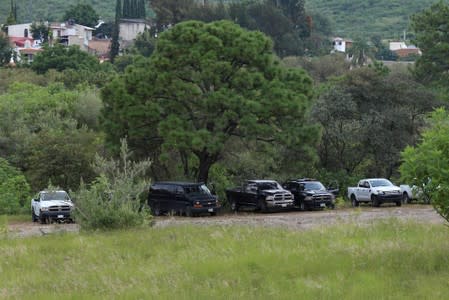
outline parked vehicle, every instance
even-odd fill
[[[394,203],[398,206],[401,206],[402,200],[403,195],[400,188],[392,184],[389,180],[382,178],[371,178],[359,180],[357,187],[348,187],[348,197],[354,207],[359,206],[359,203],[363,202],[366,203],[370,203],[374,206],[378,207],[383,203]]]
[[[38,192],[40,193],[31,200],[32,221],[34,222],[39,221],[43,224],[55,221],[60,222],[72,222],[72,212],[74,208],[74,204],[72,202],[70,197],[66,191],[62,190],[46,190]]]
[[[412,186],[405,184],[401,184],[400,187],[402,195],[402,203],[406,204],[409,203],[414,200],[418,200],[418,196],[420,193],[420,192],[417,186],[413,185]]]
[[[277,182],[273,180],[248,180],[241,185],[243,186],[226,190],[227,199],[231,206],[231,211],[238,211],[240,207],[251,207],[264,212],[277,208],[289,208],[293,207],[293,196],[291,192],[285,189]]]
[[[221,209],[217,196],[213,195],[204,183],[180,182],[156,182],[151,185],[149,189],[148,202],[152,212],[156,216],[167,213],[174,213],[182,215],[191,216],[202,213],[208,213],[211,215],[216,215]]]
[[[335,195],[331,192],[338,193],[338,190],[329,190],[319,181],[314,179],[306,178],[300,179],[290,180],[284,183],[283,187],[291,192],[294,196],[294,205],[302,210],[321,209],[328,208],[335,209]]]

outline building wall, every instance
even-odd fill
[[[31,36],[30,28],[32,23],[24,23],[26,24],[22,24],[10,25],[8,27],[8,35],[11,37],[25,37],[24,33],[26,28],[28,32],[28,37],[32,37]]]
[[[132,22],[124,22],[120,23],[120,31],[119,38],[122,40],[130,41],[135,39],[136,38],[138,33],[142,33],[148,25],[143,22],[142,23]]]

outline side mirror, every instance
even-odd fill
[[[328,192],[329,192],[335,195],[336,197],[339,193],[339,189],[337,188],[331,189],[333,188],[329,189],[328,188]]]
[[[38,198],[34,199],[34,198],[31,200],[38,202],[40,202],[40,199]]]

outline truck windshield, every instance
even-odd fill
[[[388,186],[392,186],[393,185],[389,180],[385,179],[377,179],[375,180],[371,180],[370,182],[372,187]]]
[[[186,194],[211,194],[210,189],[209,191],[208,187],[204,184],[200,185],[195,185],[183,187]]]
[[[267,190],[278,189],[282,189],[282,188],[277,182],[273,181],[274,182],[262,182],[257,184],[259,190]]]
[[[326,190],[326,188],[321,184],[323,183],[317,182],[304,182],[304,190]]]
[[[60,200],[66,201],[70,200],[70,199],[67,193],[63,191],[55,191],[53,192],[46,192],[41,194],[41,198],[43,201]]]

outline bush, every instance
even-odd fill
[[[150,224],[151,216],[149,209],[141,199],[149,184],[143,177],[151,162],[147,160],[137,163],[129,160],[130,152],[129,154],[126,142],[122,139],[120,161],[107,160],[97,155],[94,167],[100,175],[88,186],[81,184],[79,191],[75,195],[75,208],[74,217],[77,223],[85,230],[95,230],[120,229],[147,225]]]
[[[0,157],[0,214],[16,214],[24,211],[26,201],[30,196],[30,188],[28,183],[23,174],[18,170],[13,167],[4,159]]]

